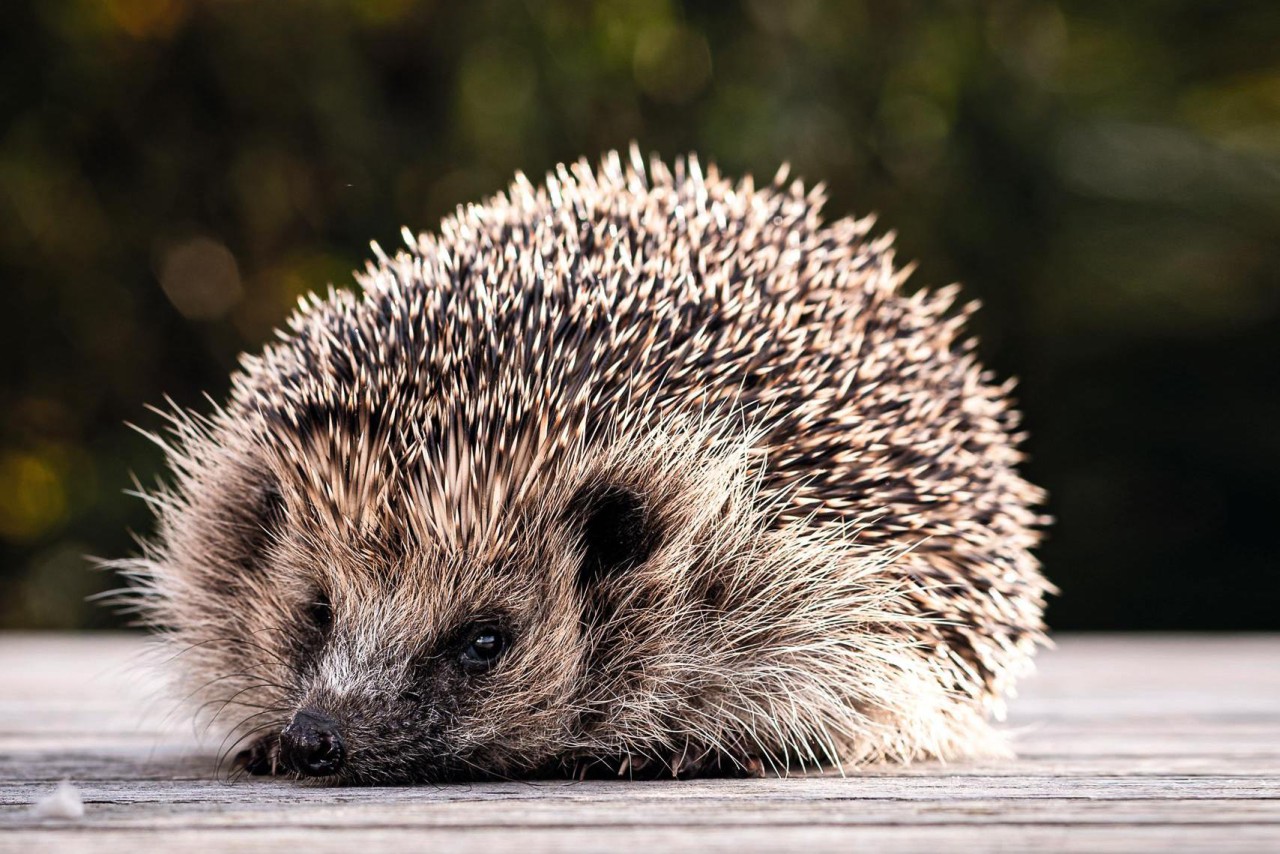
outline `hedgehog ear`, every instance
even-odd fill
[[[257,497],[257,507],[258,517],[263,528],[270,530],[275,528],[281,524],[285,515],[285,504],[283,491],[279,482],[275,477],[269,476],[259,487]]]
[[[615,574],[638,566],[648,558],[657,544],[657,537],[652,524],[652,518],[643,495],[630,489],[614,486],[603,486],[583,490],[571,503],[568,516],[577,527],[583,558],[578,577],[579,586],[587,587]]]
[[[237,560],[244,569],[254,571],[262,569],[262,557],[273,537],[282,525],[286,514],[284,496],[279,482],[274,476],[268,475],[254,481],[249,487],[251,499],[243,511],[244,515],[237,550]]]

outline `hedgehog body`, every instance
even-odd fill
[[[761,188],[702,172],[694,158],[645,166],[635,153],[560,168],[538,188],[519,175],[507,194],[467,207],[390,258],[378,249],[355,291],[305,299],[278,341],[242,363],[229,402],[208,416],[175,411],[165,439],[174,482],[152,495],[160,528],[140,558],[126,563],[139,608],[177,649],[193,695],[239,739],[241,767],[358,784],[600,771],[617,774],[773,773],[874,761],[989,754],[1004,749],[988,724],[1041,639],[1045,582],[1030,551],[1037,541],[1039,491],[1020,478],[1017,421],[1001,386],[977,363],[953,289],[905,295],[888,238],[870,239],[870,219],[822,222],[821,193],[779,180]]]

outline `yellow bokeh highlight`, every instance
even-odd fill
[[[112,23],[119,29],[136,39],[167,38],[175,32],[188,15],[191,4],[180,0],[104,0],[104,7]]]
[[[28,541],[36,539],[55,527],[66,518],[68,505],[65,487],[56,462],[50,458],[34,454],[9,452],[0,457],[0,537],[14,541]]]

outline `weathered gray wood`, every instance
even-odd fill
[[[173,704],[155,699],[156,684],[136,637],[0,636],[0,850],[130,850],[229,847],[245,850],[389,848],[470,851],[624,850],[642,845],[667,851],[1048,849],[1053,850],[1280,850],[1280,637],[1074,637],[1042,656],[1039,676],[1025,682],[1025,695],[1012,703],[1009,723],[1020,755],[1017,760],[866,769],[856,774],[771,780],[517,783],[377,789],[332,789],[266,779],[226,783],[213,775],[213,748],[198,748],[188,722],[166,714]],[[87,814],[80,820],[36,819],[29,807],[62,779],[71,779],[83,792]]]

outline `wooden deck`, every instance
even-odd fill
[[[141,643],[131,637],[0,635],[0,850],[299,850],[435,850],[455,852],[625,851],[640,847],[661,852],[775,850],[827,851],[1082,850],[1280,851],[1280,637],[1068,637],[1041,658],[1040,675],[1026,682],[1010,716],[1021,758],[1007,762],[883,769],[848,776],[739,781],[526,783],[375,789],[314,788],[283,781],[220,782],[213,777],[210,754],[194,748],[188,726],[158,724],[167,707],[145,699],[152,686],[136,664]],[[67,778],[83,793],[86,812],[81,819],[37,818],[30,806]]]

